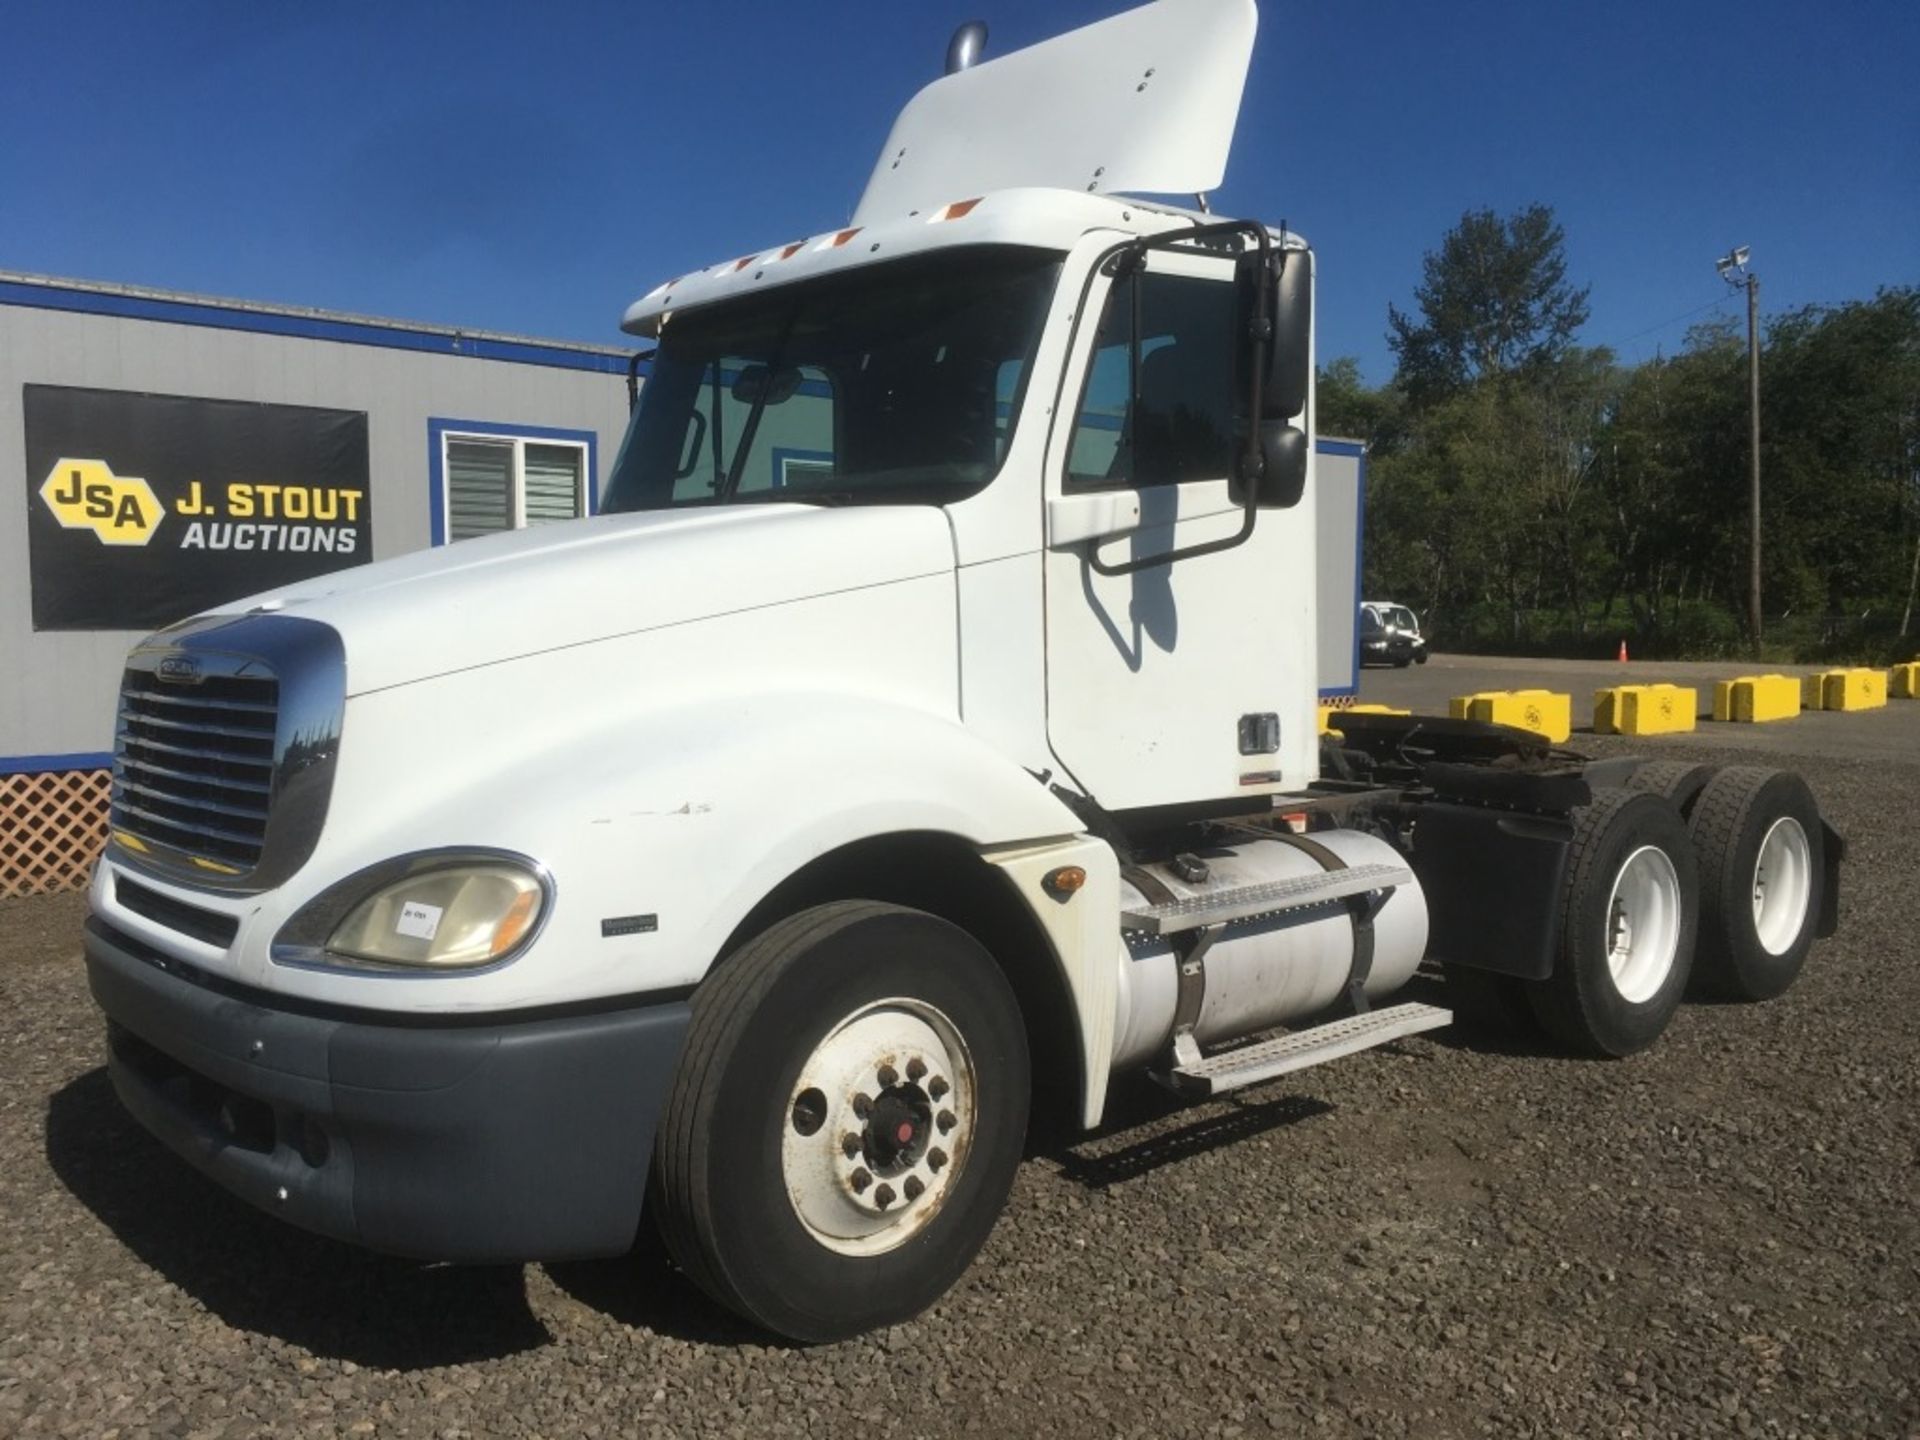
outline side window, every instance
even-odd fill
[[[1140,271],[1111,288],[1094,346],[1069,454],[1068,487],[1153,486],[1226,477],[1231,471],[1236,420],[1235,286],[1229,281]]]
[[[448,427],[439,431],[445,540],[457,541],[506,530],[578,517],[588,512],[587,484],[590,471],[590,436],[519,435],[508,429],[467,434]]]

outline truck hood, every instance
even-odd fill
[[[798,504],[753,504],[595,517],[465,541],[330,574],[234,602],[215,613],[281,612],[325,622],[344,638],[350,696],[547,651],[842,591],[874,587],[951,571],[955,560],[945,513],[929,506],[824,507]]]

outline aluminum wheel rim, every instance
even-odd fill
[[[1682,898],[1678,876],[1670,856],[1660,847],[1648,845],[1631,852],[1616,874],[1606,911],[1608,972],[1617,991],[1629,1003],[1643,1003],[1659,991],[1671,973],[1677,954],[1681,928]]]
[[[976,1113],[977,1080],[973,1060],[956,1026],[937,1008],[913,998],[889,998],[861,1007],[833,1027],[804,1062],[782,1117],[782,1172],[794,1213],[817,1242],[841,1254],[864,1256],[883,1253],[906,1243],[935,1217],[965,1163]]]
[[[1788,815],[1777,820],[1765,835],[1756,858],[1752,889],[1753,917],[1758,941],[1769,954],[1781,955],[1790,950],[1802,933],[1812,897],[1812,870],[1810,844],[1800,821]]]

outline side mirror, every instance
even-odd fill
[[[1307,478],[1309,450],[1306,434],[1282,420],[1270,419],[1261,422],[1259,434],[1261,461],[1258,473],[1253,477],[1255,507],[1262,509],[1286,509],[1297,504],[1304,493]],[[1235,503],[1244,503],[1244,478],[1236,484]]]
[[[1312,368],[1312,284],[1310,253],[1303,251],[1281,251],[1278,256],[1279,270],[1273,281],[1271,299],[1272,341],[1269,349],[1262,407],[1264,416],[1291,420],[1306,408]]]

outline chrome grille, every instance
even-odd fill
[[[275,769],[279,681],[264,674],[210,675],[190,684],[170,682],[151,669],[129,668],[124,674],[118,722],[110,823],[116,832],[144,844],[183,854],[217,873],[247,873],[258,865],[264,848]]]

